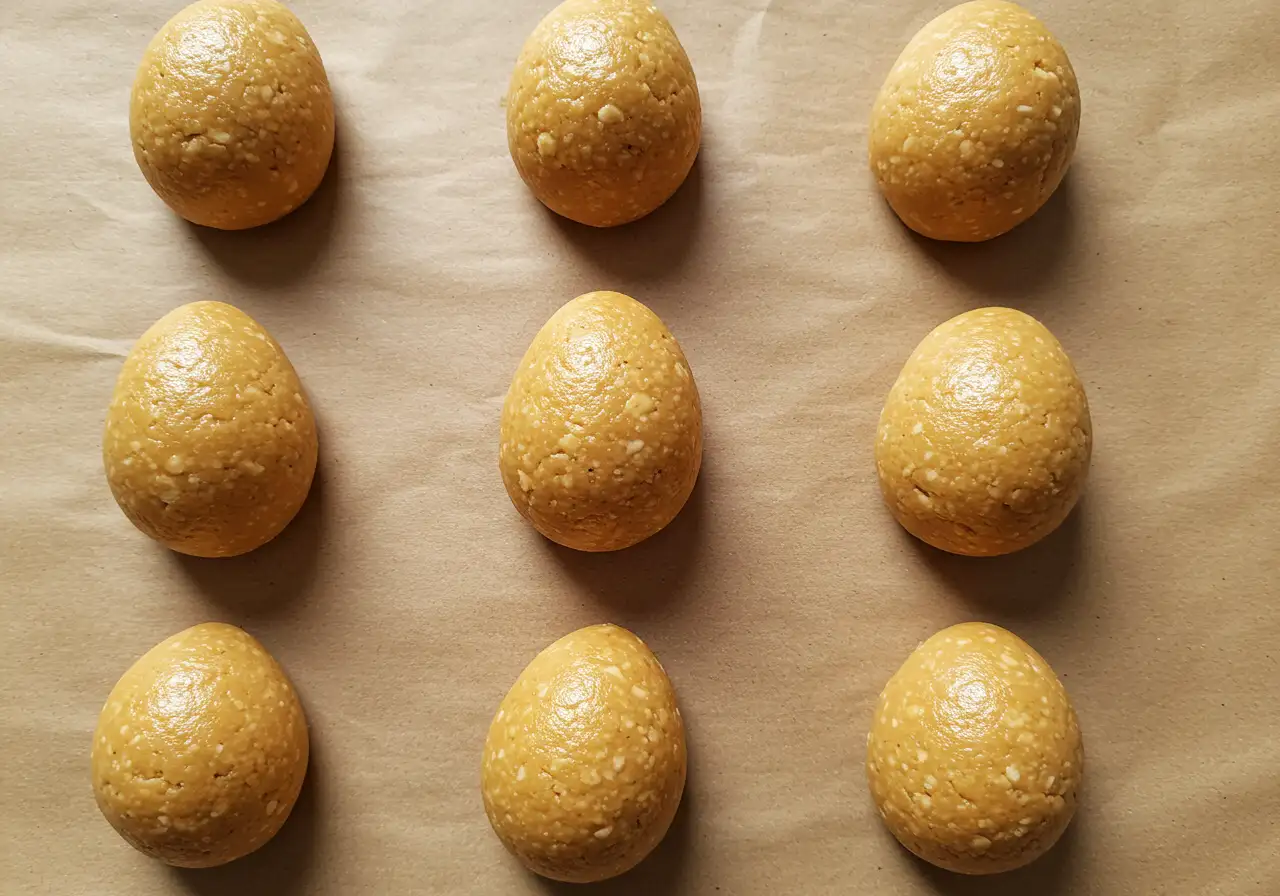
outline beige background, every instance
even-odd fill
[[[877,86],[904,42],[945,4],[798,0],[670,0],[666,6],[699,74],[707,128],[701,162],[676,199],[648,220],[614,232],[590,232],[547,215],[522,187],[506,154],[501,99],[519,46],[545,2],[297,2],[327,64],[340,108],[339,155],[319,195],[283,224],[239,235],[196,230],[168,213],[136,171],[125,116],[130,79],[145,42],[180,3],[5,2],[0,42],[0,734],[0,889],[6,894],[537,894],[573,892],[524,875],[488,831],[477,788],[479,749],[495,705],[536,650],[574,627],[607,619],[633,627],[665,661],[687,712],[692,764],[682,815],[657,855],[604,893],[789,894],[1274,894],[1280,878],[1280,619],[1273,588],[1280,565],[1278,213],[1280,92],[1272,70],[1280,23],[1272,0],[1127,4],[1080,0],[1034,4],[1068,48],[1083,85],[1083,127],[1076,163],[1058,196],[1030,223],[991,245],[941,247],[911,237],[879,200],[865,166],[866,117]],[[914,862],[880,827],[861,770],[868,717],[878,689],[917,642],[945,624],[976,617],[1007,624],[1046,655],[1075,696],[1089,751],[1083,807],[1064,842],[1036,867],[992,881],[961,880]],[[1069,350],[1089,390],[1097,436],[1093,473],[1083,505],[1050,541],[1013,558],[974,563],[926,550],[903,533],[880,506],[870,449],[880,403],[912,345],[943,318],[988,303],[1008,303],[1043,318]],[[261,320],[289,351],[321,419],[322,471],[308,506],[279,541],[238,561],[183,560],[140,536],[114,506],[99,466],[100,426],[114,379],[132,340],[170,307],[203,297],[233,301]],[[691,504],[665,534],[617,556],[576,556],[543,542],[511,509],[495,467],[498,412],[513,367],[538,327],[562,301],[597,287],[624,290],[655,307],[684,344],[705,400],[705,471]],[[178,873],[135,854],[97,814],[86,778],[90,732],[109,687],[136,656],[177,629],[209,618],[242,624],[269,645],[301,688],[312,725],[314,763],[299,811],[269,848],[223,870]]]

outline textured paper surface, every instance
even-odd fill
[[[301,212],[264,230],[230,235],[191,228],[170,214],[143,182],[129,150],[126,97],[143,45],[179,3],[53,1],[37,6],[6,2],[0,35],[0,663],[0,889],[7,894],[526,894],[575,892],[525,875],[491,835],[478,794],[479,751],[495,705],[536,650],[573,628],[607,619],[632,627],[659,653],[678,689],[689,726],[691,765],[683,811],[658,854],[603,893],[784,894],[1274,894],[1280,877],[1280,652],[1280,516],[1277,259],[1280,91],[1266,67],[1280,41],[1280,16],[1267,0],[1128,4],[1081,0],[1034,4],[1068,49],[1083,86],[1083,127],[1076,162],[1060,193],[1032,222],[990,245],[941,247],[911,237],[881,202],[865,167],[867,116],[875,90],[905,41],[945,4],[814,0],[667,2],[700,79],[707,137],[695,173],[669,206],[632,228],[595,233],[551,217],[523,189],[507,156],[501,101],[519,44],[548,6],[540,2],[297,3],[323,54],[339,105],[339,150],[327,183]],[[929,869],[901,850],[878,822],[863,782],[864,739],[875,694],[917,642],[944,625],[976,617],[1008,625],[1048,657],[1076,700],[1089,755],[1082,808],[1061,846],[1027,871],[975,882]],[[1018,556],[980,563],[945,556],[912,542],[881,507],[870,452],[879,406],[909,350],[932,326],[965,309],[1001,302],[1040,316],[1065,344],[1088,387],[1096,433],[1095,462],[1084,503],[1052,539]],[[177,304],[207,297],[238,303],[274,333],[300,372],[321,422],[322,466],[309,506],[277,542],[240,560],[196,561],[172,555],[135,531],[113,504],[99,464],[101,422],[123,355],[146,326]],[[691,503],[666,534],[616,556],[577,556],[543,542],[511,509],[496,470],[497,416],[513,368],[538,327],[566,299],[596,288],[622,289],[653,306],[681,340],[703,393],[707,436],[704,472]],[[178,873],[134,853],[98,815],[88,784],[89,735],[110,686],[138,655],[177,629],[208,619],[239,623],[264,641],[298,683],[312,724],[313,766],[297,813],[270,847],[222,870]]]

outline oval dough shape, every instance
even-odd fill
[[[287,214],[307,200],[323,179],[334,146],[334,108],[330,87],[320,55],[303,25],[286,7],[274,0],[200,0],[177,13],[150,41],[136,74],[130,102],[130,129],[135,158],[150,186],[178,215],[195,224],[231,230],[260,226]]]
[[[883,497],[897,519],[911,534],[944,551],[974,556],[1000,555],[1027,547],[1054,531],[1073,509],[1085,485],[1092,449],[1092,426],[1084,388],[1065,352],[1047,328],[1028,315],[1012,309],[993,307],[964,313],[938,326],[914,350],[886,399],[877,434],[875,457]]]
[[[94,735],[91,758],[93,790],[102,814],[128,843],[147,855],[174,866],[198,868],[225,864],[258,849],[274,836],[292,812],[303,782],[309,758],[309,742],[304,712],[287,675],[259,642],[235,626],[208,622],[179,632],[148,651],[119,680],[105,703]]]
[[[1020,6],[1001,0],[977,0],[951,8],[923,27],[902,51],[876,98],[870,128],[870,166],[886,199],[908,228],[938,240],[981,241],[1003,234],[1034,214],[1057,189],[1071,161],[1080,127],[1080,95],[1076,76],[1066,52],[1041,21]]]
[[[104,465],[113,496],[128,518],[143,532],[177,552],[206,557],[232,556],[253,550],[278,535],[299,511],[310,489],[316,467],[318,448],[315,420],[297,375],[282,349],[258,323],[237,308],[220,302],[197,302],[174,309],[145,332],[125,360],[107,415],[103,444]]]
[[[691,170],[701,143],[701,108],[696,80],[689,60],[667,18],[651,4],[637,0],[565,0],[540,22],[523,46],[513,72],[506,103],[509,150],[518,172],[537,198],[555,213],[586,225],[605,227],[627,223],[651,213],[675,193]]]
[[[968,623],[946,628],[920,645],[888,682],[878,700],[868,739],[867,774],[872,795],[883,821],[902,844],[925,861],[961,874],[988,874],[1020,867],[1043,855],[1059,838],[1075,812],[1084,759],[1079,725],[1069,697],[1047,662],[1020,638],[994,624]]]
[[[513,379],[502,410],[499,465],[505,487],[516,508],[548,539],[584,551],[608,551],[628,547],[662,530],[678,513],[692,492],[702,461],[702,417],[699,393],[682,349],[660,319],[642,303],[616,292],[592,292],[576,298],[558,310],[535,336]]]
[[[631,632],[613,625],[595,625],[570,633],[544,650],[527,666],[501,704],[490,727],[482,759],[482,791],[486,814],[503,844],[532,872],[557,880],[583,883],[603,880],[624,873],[645,858],[665,836],[681,800],[687,772],[685,733],[673,687],[660,663],[644,643]]]

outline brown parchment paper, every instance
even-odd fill
[[[527,876],[491,835],[478,794],[479,750],[496,704],[537,650],[574,627],[607,619],[632,627],[656,650],[677,686],[688,724],[692,764],[681,817],[656,855],[601,894],[1274,894],[1280,891],[1280,623],[1275,582],[1280,566],[1280,311],[1276,235],[1280,230],[1280,90],[1270,68],[1280,43],[1280,15],[1272,0],[1142,3],[1066,0],[1033,4],[1068,48],[1083,86],[1083,128],[1075,164],[1058,195],[1030,223],[989,245],[945,247],[913,238],[883,205],[865,168],[867,116],[875,90],[904,42],[946,3],[830,0],[670,0],[664,5],[696,65],[707,133],[697,169],[670,204],[637,226],[597,233],[551,217],[523,189],[507,156],[501,102],[518,47],[550,2],[297,2],[296,7],[322,51],[339,105],[339,152],[321,192],[292,218],[258,231],[227,235],[185,226],[150,193],[130,154],[126,109],[131,78],[145,43],[181,2],[5,1],[0,36],[0,776],[0,890],[7,894],[529,894],[577,892]],[[916,643],[940,627],[968,618],[999,621],[1048,657],[1076,700],[1088,753],[1084,803],[1063,843],[1035,866],[997,879],[967,880],[924,867],[899,848],[877,820],[863,782],[864,739],[875,694]],[[870,451],[881,402],[911,347],[939,321],[981,304],[1012,304],[1042,318],[1066,345],[1087,385],[1097,434],[1093,472],[1081,507],[1052,539],[1015,557],[973,563],[916,545],[881,508]],[[135,531],[113,504],[99,464],[101,422],[122,357],[148,324],[176,305],[206,297],[236,302],[271,329],[298,368],[321,422],[322,467],[307,508],[278,541],[240,560],[198,561],[170,554]],[[600,287],[626,291],[656,308],[684,344],[706,404],[706,462],[694,499],[665,534],[617,556],[578,556],[544,542],[511,509],[496,470],[497,418],[511,372],[535,331],[562,301]],[[177,873],[132,851],[98,815],[87,779],[91,729],[111,684],[137,656],[175,630],[207,619],[235,622],[262,638],[298,683],[312,724],[313,763],[302,802],[276,842],[221,870]]]

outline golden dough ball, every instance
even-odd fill
[[[1045,537],[1067,518],[1084,488],[1092,450],[1092,425],[1083,385],[1058,340],[1037,320],[1014,309],[994,307],[966,312],[938,326],[915,349],[888,394],[880,420],[874,453],[880,484],[887,505],[908,532],[937,548],[957,554],[991,556],[1017,551]]]
[[[315,473],[318,451],[316,423],[295,371],[277,342],[245,312],[224,303],[204,301],[181,306],[159,320],[143,334],[124,362],[108,412],[103,441],[104,466],[113,495],[124,513],[141,531],[177,552],[204,557],[229,557],[255,549],[278,535],[304,504]]]
[[[516,63],[507,98],[507,130],[510,153],[520,175],[539,200],[556,213],[583,224],[600,227],[623,224],[645,216],[666,202],[686,179],[698,153],[701,136],[701,109],[696,79],[687,56],[668,20],[656,7],[640,0],[566,0],[543,19],[527,40]]]
[[[1001,0],[977,0],[951,8],[923,27],[902,51],[875,100],[870,129],[870,164],[885,198],[905,224],[921,235],[939,240],[982,241],[1003,234],[1034,214],[1056,190],[1072,160],[1080,123],[1080,96],[1076,76],[1064,49],[1039,19],[1020,6]]]
[[[334,142],[334,108],[329,83],[319,54],[302,23],[285,6],[273,0],[201,0],[183,9],[159,30],[146,49],[134,81],[130,109],[130,127],[135,159],[152,188],[176,213],[192,223],[227,230],[255,227],[282,217],[306,201],[320,183],[329,164]]]
[[[702,457],[702,414],[699,394],[683,350],[656,314],[636,300],[616,292],[592,292],[576,298],[558,310],[540,330],[521,361],[502,407],[499,466],[506,490],[516,508],[544,536],[564,546],[585,551],[609,551],[629,547],[659,532],[680,512],[694,488]]]
[[[91,759],[93,788],[99,809],[120,835],[137,850],[171,865],[196,868],[220,865],[251,853],[272,839],[290,815],[301,789],[309,758],[308,730],[302,706],[286,674],[259,642],[231,624],[206,623],[181,631],[147,652],[120,678],[107,699],[94,734]]]
[[[873,799],[886,826],[907,849],[931,864],[962,874],[988,874],[1014,869],[1035,860],[1053,846],[1072,819],[1083,769],[1083,747],[1076,715],[1067,693],[1045,660],[1020,638],[994,624],[968,623],[944,629],[919,646],[887,683],[878,701],[868,738],[867,775]]]
[[[582,883],[600,881],[626,872],[646,857],[664,837],[676,813],[686,780],[687,758],[684,729],[673,686],[654,654],[633,633],[613,625],[596,625],[573,632],[547,647],[527,666],[501,704],[490,727],[482,759],[482,792],[486,813],[501,842],[531,871],[554,880]]]

